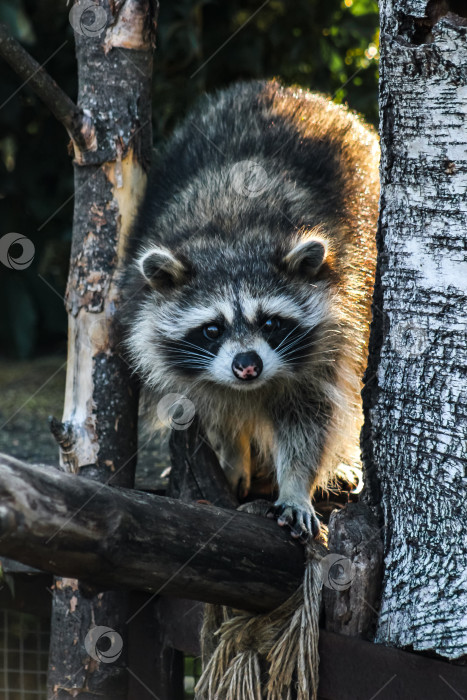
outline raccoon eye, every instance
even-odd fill
[[[280,319],[278,318],[268,318],[265,322],[263,326],[266,331],[271,332],[279,330],[281,326]]]
[[[221,336],[222,330],[219,325],[213,324],[209,324],[203,328],[203,333],[207,339],[216,339]]]

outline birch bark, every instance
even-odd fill
[[[467,197],[467,5],[458,1],[381,0],[381,72],[380,91],[382,160],[381,165],[382,190],[378,245],[379,262],[377,273],[369,362],[364,391],[365,425],[362,442],[367,471],[367,497],[379,513],[385,534],[385,570],[376,641],[394,646],[433,651],[451,660],[467,654],[467,549],[466,528],[467,396],[466,385],[467,363]]]

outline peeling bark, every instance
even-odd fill
[[[157,13],[158,4],[157,0],[149,0],[149,2],[142,2],[138,0],[122,0],[114,2],[116,21],[109,27],[105,37],[105,51],[107,52],[116,47],[138,50],[147,50],[155,47],[155,25],[154,21]]]
[[[438,3],[415,0],[381,1],[381,74],[380,93],[382,154],[381,169],[382,189],[378,245],[379,261],[376,281],[369,365],[364,393],[365,423],[363,447],[367,470],[367,497],[385,525],[385,568],[380,616],[375,641],[418,650],[431,650],[453,660],[467,653],[467,549],[466,532],[467,390],[467,348],[465,339],[467,299],[466,231],[467,227],[467,25],[465,4],[453,0]]]
[[[66,301],[69,318],[68,357],[65,401],[62,422],[54,421],[51,427],[60,447],[62,465],[67,471],[117,486],[132,487],[136,463],[138,391],[129,368],[118,353],[118,336],[113,319],[120,302],[118,283],[119,266],[135,211],[144,191],[151,153],[151,102],[150,98],[156,3],[152,0],[100,0],[97,4],[106,13],[106,26],[99,37],[75,33],[79,83],[78,108],[95,126],[92,148],[82,149],[75,147],[75,200],[72,247]],[[114,700],[126,698],[126,624],[128,605],[127,593],[108,592],[87,598],[79,589],[74,591],[77,583],[56,579],[54,594],[49,665],[49,696],[55,700],[75,697],[86,700],[97,695]],[[111,664],[98,662],[87,654],[84,641],[91,627],[97,625],[109,626],[123,636],[123,654]]]

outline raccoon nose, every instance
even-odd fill
[[[263,368],[263,364],[259,355],[253,351],[248,351],[243,353],[238,353],[234,358],[232,364],[232,371],[236,377],[242,380],[252,380],[259,377]]]

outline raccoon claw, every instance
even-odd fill
[[[320,524],[315,512],[311,504],[304,506],[289,502],[275,503],[271,508],[268,517],[275,517],[280,526],[288,526],[291,530],[292,537],[299,539],[303,542],[307,541],[310,537],[315,538],[320,534]]]

